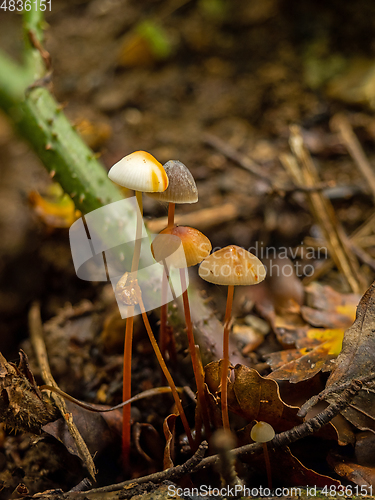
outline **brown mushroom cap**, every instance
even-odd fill
[[[198,201],[198,191],[193,176],[187,167],[181,162],[177,160],[170,160],[163,166],[169,180],[168,188],[165,191],[156,193],[149,193],[149,196],[160,201],[172,203],[194,203]]]
[[[136,191],[147,192],[158,192],[165,191],[168,186],[168,177],[162,165],[150,154],[144,151],[136,151],[126,156],[110,168],[108,176],[112,181],[120,185]]]
[[[208,238],[198,230],[194,228],[183,226],[173,226],[165,229],[158,234],[152,243],[151,248],[154,257],[159,263],[169,257],[168,262],[171,266],[178,268],[191,267],[201,262],[204,258],[208,256],[212,248],[211,244]],[[177,252],[173,255],[181,242],[185,257]],[[178,245],[175,244],[178,240]]]
[[[215,252],[206,258],[202,263],[199,269],[199,276],[203,279],[211,283],[223,285],[253,285],[263,281],[266,276],[266,271],[261,261],[255,256],[244,249],[234,245],[230,245]]]
[[[275,432],[272,426],[266,422],[262,421],[260,421],[252,427],[251,432],[251,438],[253,441],[263,443],[271,441],[275,436]]]

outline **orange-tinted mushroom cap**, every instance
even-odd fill
[[[208,256],[212,248],[211,244],[208,238],[198,230],[194,228],[183,226],[173,226],[165,229],[158,234],[151,245],[151,249],[155,260],[160,262],[168,258],[168,263],[175,268],[191,267],[201,262],[204,258]],[[173,253],[182,242],[185,258],[177,252],[174,257]]]
[[[215,252],[206,258],[202,263],[199,269],[199,274],[201,278],[211,283],[222,285],[253,285],[263,281],[266,276],[266,271],[261,261],[255,256],[244,249],[234,245],[230,245]]]
[[[198,201],[198,191],[193,176],[187,167],[181,162],[177,160],[170,160],[164,164],[164,168],[169,180],[168,188],[164,192],[150,193],[149,196],[160,201],[179,204],[180,203],[194,203]]]
[[[136,151],[126,156],[110,168],[108,176],[112,181],[120,185],[136,191],[147,192],[161,192],[166,190],[168,186],[168,177],[162,165],[150,154],[144,151]]]

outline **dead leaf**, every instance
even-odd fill
[[[274,371],[268,377],[277,380],[288,380],[293,383],[297,383],[313,377],[320,371],[330,371],[333,366],[333,361],[340,352],[345,329],[352,324],[355,314],[355,308],[359,298],[356,294],[341,294],[335,291],[330,287],[315,283],[306,288],[306,294],[308,306],[302,306],[300,316],[296,313],[273,317],[273,328],[280,343],[286,347],[294,344],[296,348],[285,351],[271,353],[265,357]],[[309,325],[324,327],[323,329],[313,328]]]
[[[174,467],[173,457],[174,453],[173,446],[174,440],[175,426],[176,420],[178,416],[177,414],[171,414],[165,418],[163,424],[163,429],[166,440],[166,444],[164,449],[164,453],[163,468],[164,470],[169,468]]]
[[[359,465],[341,454],[335,453],[336,454],[330,453],[327,458],[328,462],[337,474],[354,483],[359,486],[369,487],[364,494],[370,493],[370,487],[375,487],[375,467]],[[355,488],[351,487],[352,491],[355,492]],[[362,489],[361,491],[361,497],[363,494]]]
[[[353,325],[345,332],[342,350],[337,359],[333,371],[328,380],[326,387],[334,389],[325,399],[329,402],[335,402],[341,391],[339,387],[343,384],[368,375],[374,372],[375,356],[375,323],[374,319],[375,315],[375,283],[373,283],[363,296],[357,308],[357,316]],[[353,424],[362,430],[370,430],[375,432],[375,381],[367,382],[364,387],[352,401],[348,408],[341,413]]]
[[[64,193],[60,185],[54,182],[49,188],[45,197],[41,196],[37,191],[31,191],[29,195],[29,200],[35,212],[43,221],[46,225],[52,228],[68,228],[82,215],[76,208],[70,196]]]
[[[102,414],[88,411],[66,400],[66,405],[69,411],[73,415],[73,419],[89,450],[92,455],[97,455],[109,450],[113,453],[118,446],[119,438],[121,434],[122,414],[121,410],[116,410],[108,414]],[[44,425],[43,430],[54,437],[62,443],[63,443],[70,453],[75,455],[80,456],[75,443],[64,420],[61,418],[53,422]],[[109,407],[103,406],[104,409]],[[95,405],[99,408],[101,406]]]
[[[42,426],[49,422],[56,420],[60,414],[55,406],[52,402],[46,395],[42,395],[37,386],[30,370],[26,354],[20,350],[20,361],[18,366],[12,363],[8,363],[0,352],[0,422],[4,422],[10,429],[20,430],[24,432],[40,433]]]
[[[276,381],[262,377],[256,370],[247,367],[243,365],[237,365],[234,369],[234,381],[228,383],[228,404],[230,411],[240,415],[250,422],[254,420],[260,420],[265,421],[274,427],[276,432],[281,432],[303,422],[303,420],[297,416],[298,407],[292,407],[284,403],[280,397],[278,385]],[[209,388],[213,393],[219,392],[220,370],[220,362],[213,362],[206,366],[205,370],[206,374],[206,381]],[[219,402],[215,403],[219,406]]]
[[[325,475],[320,474],[304,466],[299,459],[294,456],[288,447],[281,449],[269,449],[269,457],[271,465],[271,469],[273,482],[283,486],[298,486],[315,485],[319,488],[332,485],[336,486],[340,486],[340,481]],[[251,465],[256,466],[260,474],[265,475],[264,455],[260,454],[251,458]]]

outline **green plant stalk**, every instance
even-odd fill
[[[83,212],[87,213],[109,203],[123,199],[121,192],[108,178],[105,170],[68,121],[62,110],[62,106],[57,103],[48,90],[38,80],[46,74],[46,69],[39,50],[32,46],[29,33],[37,42],[42,43],[43,31],[43,17],[40,11],[32,10],[24,13],[24,32],[25,40],[24,63],[21,67],[0,51],[0,106],[10,118],[19,134],[27,140],[47,169],[73,199],[77,208]]]

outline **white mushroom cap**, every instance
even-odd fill
[[[193,176],[187,167],[181,162],[177,160],[170,160],[163,166],[169,180],[169,184],[167,189],[163,192],[149,194],[149,196],[160,201],[172,203],[194,203],[198,201],[198,191]]]
[[[253,285],[263,281],[266,276],[266,271],[261,261],[254,255],[242,248],[234,245],[230,245],[219,250],[208,256],[202,263],[199,269],[199,276],[203,279],[211,283],[222,285]]]
[[[166,190],[168,186],[168,178],[162,165],[150,154],[144,151],[136,151],[126,156],[110,168],[108,176],[112,181],[120,185],[136,191],[149,192],[161,192]]]
[[[275,436],[275,432],[272,426],[266,422],[262,421],[260,421],[252,427],[251,432],[251,438],[253,441],[263,443],[271,441]]]

